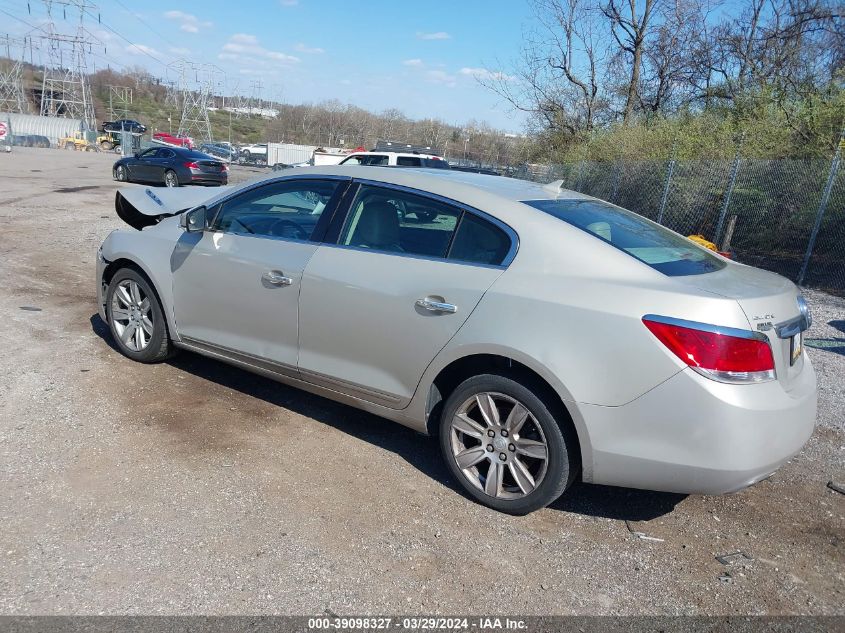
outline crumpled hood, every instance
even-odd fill
[[[184,211],[206,203],[226,193],[232,188],[228,186],[211,188],[195,187],[165,188],[154,188],[142,186],[120,188],[116,193],[115,202],[115,209],[118,216],[125,222],[137,230],[156,224],[164,218],[176,215]]]

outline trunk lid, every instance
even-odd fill
[[[198,160],[197,163],[201,172],[206,173],[221,173],[223,170],[223,163],[219,161],[207,160]]]
[[[803,331],[809,327],[809,312],[805,316],[799,305],[800,290],[793,282],[777,274],[731,261],[724,269],[706,274],[674,278],[684,283],[736,301],[748,319],[752,330],[766,335],[772,348],[778,380],[787,390],[803,369],[804,360],[803,353],[792,364],[791,357],[793,346],[802,345]]]

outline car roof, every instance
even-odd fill
[[[298,167],[294,175],[285,171],[284,176],[316,176],[320,175],[341,176],[378,181],[418,189],[470,204],[470,199],[481,193],[517,202],[542,199],[592,199],[590,196],[562,188],[557,183],[553,186],[508,177],[440,169],[398,169],[390,167],[374,166],[330,165],[332,166]],[[279,172],[260,178],[260,180],[279,178]]]
[[[346,157],[362,155],[394,155],[398,157],[409,157],[432,158],[436,158],[440,160],[445,160],[434,154],[415,152],[400,152],[389,150],[372,150],[374,151],[354,152],[350,153]]]

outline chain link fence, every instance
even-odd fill
[[[792,159],[772,160],[743,158],[739,152],[733,160],[687,160],[599,162],[583,161],[567,164],[527,167],[510,171],[508,175],[542,182],[562,179],[565,187],[612,202],[658,222],[684,235],[701,235],[732,255],[735,260],[779,273],[799,283],[845,297],[845,168],[841,145],[832,159]]]

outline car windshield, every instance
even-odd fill
[[[677,276],[703,274],[722,269],[726,264],[721,259],[684,237],[637,214],[598,200],[531,200],[522,202],[570,224],[619,249],[656,270],[669,276]]]

